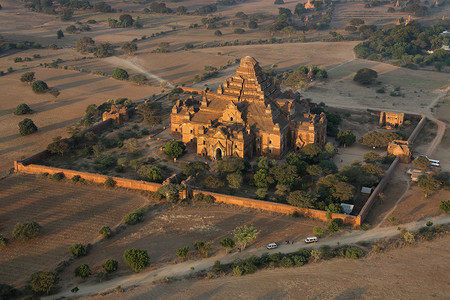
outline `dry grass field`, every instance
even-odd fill
[[[308,264],[300,268],[264,270],[242,277],[228,276],[210,280],[183,280],[170,283],[162,283],[136,287],[123,293],[111,293],[104,297],[108,299],[219,299],[227,298],[240,299],[435,299],[449,299],[449,283],[446,279],[450,265],[450,256],[447,250],[450,246],[450,238],[447,236],[431,242],[424,242],[416,246],[393,250],[380,254],[375,254],[359,260],[335,259],[314,264]],[[98,299],[97,295],[88,299]]]
[[[92,242],[99,236],[98,231],[103,226],[115,227],[119,223],[124,215],[148,203],[146,198],[135,193],[108,190],[100,187],[85,185],[53,182],[47,179],[40,179],[30,175],[26,176],[12,176],[0,181],[0,234],[10,240],[7,246],[0,249],[0,282],[21,287],[32,273],[41,270],[50,270],[55,268],[59,262],[71,258],[68,249],[73,243],[80,242],[84,244]],[[16,223],[35,221],[42,226],[41,235],[37,238],[26,242],[14,241],[12,235],[12,231]]]
[[[35,68],[30,70],[36,71],[36,78],[45,81],[51,87],[58,88],[62,94],[56,99],[48,93],[39,95],[32,92],[31,87],[25,83],[21,83],[19,79],[23,71],[18,71],[3,77],[0,81],[0,93],[3,99],[0,103],[0,151],[0,170],[3,171],[12,167],[15,161],[46,149],[47,145],[52,142],[52,138],[58,136],[67,136],[66,126],[76,122],[83,116],[87,106],[93,103],[98,105],[109,99],[116,99],[120,97],[127,97],[133,100],[139,100],[150,96],[159,91],[157,87],[143,86],[137,86],[133,84],[99,76],[73,71],[50,69]],[[17,124],[25,118],[31,118],[38,128],[38,132],[28,136],[20,136]],[[13,112],[16,106],[21,103],[27,103],[35,112],[30,115],[15,116]]]

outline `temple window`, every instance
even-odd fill
[[[272,142],[273,141],[269,140],[269,144],[272,144]]]
[[[190,129],[190,133],[193,133],[193,129]]]
[[[230,121],[233,121],[233,117],[230,117]]]
[[[203,145],[206,145],[206,141],[203,141]]]

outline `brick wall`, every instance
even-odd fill
[[[300,214],[311,218],[318,219],[324,221],[328,221],[326,215],[326,211],[317,210],[304,208],[299,208],[289,205],[246,198],[239,197],[221,194],[198,190],[193,190],[193,195],[199,194],[199,193],[212,196],[219,202],[240,206],[269,211],[286,214],[292,214],[296,211]],[[333,213],[332,216],[333,219],[342,219],[346,223],[351,225],[356,226],[361,224],[361,220],[359,216],[354,216],[342,214],[337,214]]]
[[[47,173],[51,175],[59,172],[63,173],[66,178],[71,179],[73,176],[78,175],[82,178],[93,182],[103,184],[109,176],[77,171],[44,166],[35,164],[25,165],[20,162],[15,162],[15,171],[27,174],[38,174]],[[116,182],[116,186],[126,188],[138,190],[148,191],[155,192],[162,184],[148,182],[135,180],[116,177],[110,177]]]

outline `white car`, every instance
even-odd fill
[[[308,237],[305,239],[305,243],[311,243],[318,242],[318,238],[314,236],[315,237]]]
[[[266,245],[266,248],[269,249],[274,249],[278,247],[279,246],[275,243],[270,243]]]

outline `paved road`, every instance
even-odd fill
[[[214,262],[218,260],[224,263],[229,263],[238,258],[245,258],[254,255],[261,255],[267,252],[274,252],[289,253],[294,252],[301,248],[317,248],[324,245],[336,246],[339,241],[339,245],[347,245],[354,244],[359,241],[366,241],[368,242],[386,238],[391,238],[399,235],[398,226],[376,228],[366,231],[348,231],[339,233],[326,238],[321,239],[318,243],[306,245],[302,243],[285,245],[281,245],[275,250],[268,250],[263,247],[248,249],[239,253],[233,253],[227,254],[223,253],[204,259],[189,261],[173,265],[168,265],[152,271],[117,278],[97,284],[88,283],[78,285],[79,291],[75,294],[68,290],[42,299],[57,299],[65,297],[79,297],[93,295],[111,290],[120,285],[123,288],[131,286],[148,284],[166,277],[186,276],[192,273],[211,268]],[[450,214],[402,225],[403,228],[412,231],[417,230],[430,220],[435,224],[446,224],[450,223]]]

